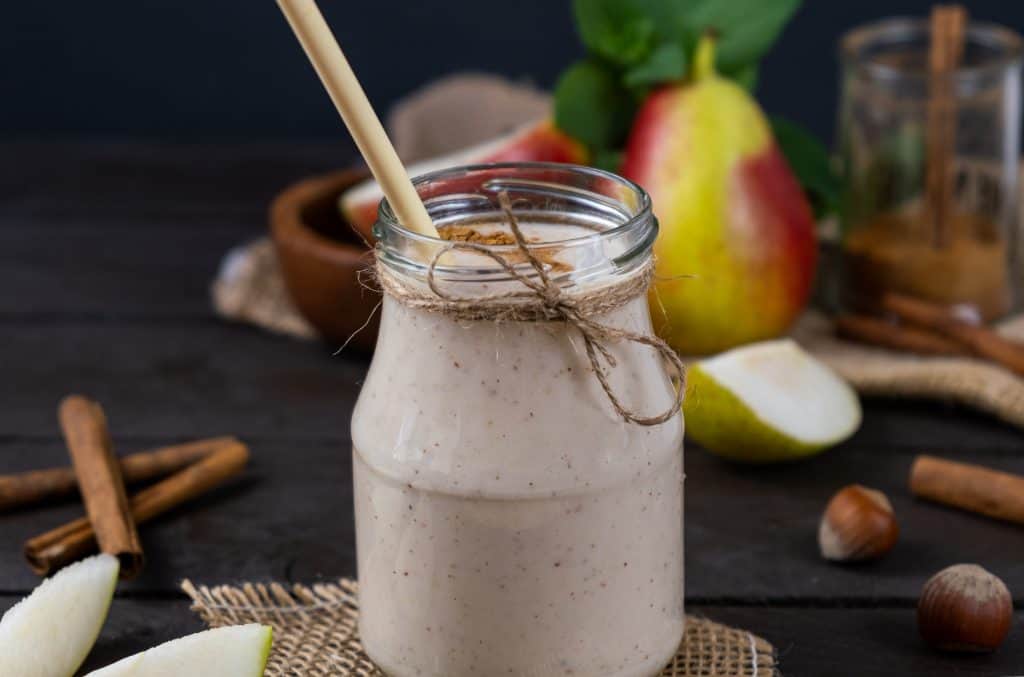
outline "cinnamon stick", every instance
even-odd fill
[[[961,344],[975,355],[995,362],[1020,375],[1024,375],[1024,346],[1008,340],[985,327],[972,325],[957,318],[946,307],[902,295],[890,293],[883,296],[881,304],[884,311],[892,313],[901,319],[914,325],[934,331]]]
[[[930,26],[931,41],[929,48],[929,96],[927,108],[926,149],[925,210],[933,229],[933,244],[940,249],[948,246],[950,240],[952,176],[952,160],[956,128],[956,109],[951,74],[959,64],[963,51],[966,11],[961,5],[938,5],[933,8]]]
[[[840,337],[872,345],[929,356],[950,356],[967,355],[971,352],[961,344],[936,333],[905,326],[867,315],[847,314],[838,316],[835,321],[836,332]]]
[[[133,496],[130,503],[132,517],[138,524],[144,523],[211,490],[238,473],[246,466],[249,458],[249,449],[240,441],[232,440],[201,460]],[[24,553],[33,571],[40,575],[48,575],[96,549],[96,535],[88,519],[80,518],[27,541],[24,547]]]
[[[65,398],[59,406],[59,418],[90,523],[95,532],[101,551],[116,556],[120,561],[120,574],[122,579],[131,579],[139,574],[144,564],[144,555],[129,504],[119,462],[114,454],[105,415],[99,404],[80,395],[72,395]]]
[[[926,499],[998,519],[1024,524],[1024,477],[979,466],[955,462],[925,455],[916,458],[911,469],[909,483],[912,493]]]
[[[230,435],[157,448],[120,457],[122,476],[126,484],[144,482],[166,476],[214,452],[224,444],[238,441]],[[36,503],[70,496],[79,490],[73,467],[57,467],[0,476],[0,513]]]

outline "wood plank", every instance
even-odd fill
[[[332,357],[333,347],[274,336],[243,326],[217,323],[189,326],[172,323],[164,325],[73,324],[52,326],[38,323],[12,323],[2,328],[4,376],[0,381],[0,436],[51,438],[57,434],[53,410],[61,396],[76,390],[98,398],[107,408],[115,438],[172,439],[230,433],[253,437],[282,436],[291,439],[348,439],[349,418],[367,362],[358,356]]]
[[[902,485],[910,456],[849,450],[787,468],[753,468],[730,465],[694,448],[687,452],[686,538],[687,542],[687,595],[696,603],[731,604],[741,603],[841,605],[914,604],[924,581],[939,568],[961,561],[977,562],[1001,576],[1021,601],[1024,592],[1024,541],[1015,527],[913,500]],[[174,591],[181,577],[202,577],[208,580],[257,579],[305,580],[355,574],[350,460],[348,442],[294,438],[250,438],[254,458],[246,475],[229,486],[140,529],[150,562],[145,575],[125,590],[165,594]],[[878,563],[847,568],[824,562],[817,554],[816,533],[820,512],[834,489],[856,480],[883,489],[891,496],[904,533],[894,552]],[[73,503],[0,516],[0,528],[8,544],[0,561],[0,577],[7,591],[27,591],[37,582],[22,561],[16,547],[27,538],[82,514],[81,507]],[[66,454],[58,441],[46,442],[11,442],[0,446],[0,472],[63,463]],[[1007,469],[1024,473],[1024,458],[991,458],[987,461]],[[124,454],[139,449],[134,444],[121,446]],[[108,408],[114,422],[117,409]]]
[[[355,574],[350,448],[347,444],[295,440],[283,441],[249,440],[253,457],[248,469],[236,480],[139,528],[148,563],[140,579],[122,585],[122,590],[135,594],[175,594],[181,579],[188,577],[203,581],[260,580],[308,581]],[[0,576],[4,592],[26,592],[39,582],[22,559],[19,546],[28,538],[85,514],[80,504],[74,501],[0,516],[0,528],[5,544],[0,560]],[[6,445],[0,446],[0,471],[5,472],[66,462],[66,453],[58,442]]]
[[[235,223],[228,227],[213,217],[190,218],[190,227],[182,228],[174,224],[162,226],[141,223],[119,228],[109,227],[98,228],[90,221],[48,227],[44,238],[34,228],[0,228],[0,321],[35,320],[49,323],[89,319],[97,321],[158,319],[182,321],[207,320],[213,317],[208,289],[224,254],[232,247],[266,232],[266,224],[258,220],[251,223]]]
[[[860,609],[783,609],[736,607],[693,607],[687,611],[764,636],[774,644],[780,656],[781,673],[787,677],[929,677],[952,674],[979,677],[996,677],[1019,673],[1024,660],[1024,643],[1021,639],[1023,613],[1017,612],[1011,635],[999,650],[989,655],[951,655],[933,652],[918,639],[913,609],[866,610]],[[201,622],[193,615],[184,599],[163,601],[128,599],[116,599],[103,631],[81,674],[168,640],[203,629]],[[14,598],[0,598],[0,610],[14,603]]]
[[[176,323],[118,325],[92,322],[55,324],[12,320],[3,326],[3,365],[9,365],[0,384],[0,436],[47,436],[55,434],[52,409],[58,399],[71,390],[88,391],[111,408],[116,434],[143,437],[175,437],[187,430],[189,435],[223,433],[227,427],[240,434],[346,438],[349,415],[368,361],[354,352],[332,357],[332,346],[277,337],[246,326],[215,323],[187,326]],[[823,458],[834,458],[842,449],[874,449],[881,453],[935,451],[1001,453],[1015,455],[1022,449],[1022,433],[994,419],[937,403],[910,403],[868,400],[863,428],[852,440]]]
[[[13,159],[0,165],[0,320],[33,319],[54,323],[58,318],[99,320],[152,318],[185,320],[210,318],[208,289],[220,260],[229,248],[267,232],[267,207],[275,195],[289,183],[309,175],[348,166],[356,157],[351,145],[344,141],[334,143],[186,144],[162,143],[70,143],[0,142],[0,157]]]
[[[1024,597],[1024,541],[1021,528],[914,499],[905,485],[913,456],[886,448],[864,449],[838,448],[814,459],[787,465],[761,468],[727,463],[696,449],[687,452],[686,521],[688,594],[694,599],[760,601],[779,604],[797,600],[858,604],[864,601],[914,603],[926,579],[943,567],[960,562],[978,562],[1004,579],[1020,600]],[[880,562],[848,566],[827,563],[818,556],[816,536],[821,513],[833,492],[850,483],[859,483],[882,490],[889,496],[902,530],[896,548]],[[1024,456],[988,455],[961,451],[946,455],[1024,474]]]
[[[166,142],[59,142],[9,141],[0,143],[0,156],[7,160],[0,164],[0,227],[44,226],[66,219],[91,219],[98,224],[123,223],[177,223],[178,227],[190,228],[190,218],[198,215],[249,218],[262,215],[270,199],[285,185],[307,175],[347,167],[357,158],[352,145],[342,133],[337,141],[194,144]]]
[[[699,607],[691,606],[688,612],[702,614],[719,622],[748,630],[771,641],[779,653],[781,674],[790,677],[935,677],[941,675],[958,675],[982,677],[997,677],[1019,674],[1024,663],[1024,647],[1021,624],[1024,614],[1017,612],[1010,636],[999,650],[989,655],[952,655],[934,652],[919,639],[914,609],[856,609]]]

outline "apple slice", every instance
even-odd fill
[[[95,643],[107,615],[116,586],[120,563],[115,557],[103,554],[70,565],[43,582],[26,598],[7,611],[0,621],[0,675],[15,677],[71,677],[78,669]]]
[[[408,167],[408,174],[413,177],[454,166],[500,162],[537,161],[583,164],[587,161],[587,152],[582,145],[561,131],[549,119],[524,126],[503,137],[450,154],[415,163]],[[354,186],[342,194],[340,201],[341,211],[346,220],[362,234],[369,237],[383,193],[376,181],[370,179]]]
[[[743,346],[698,362],[688,370],[684,410],[687,432],[691,438],[713,453],[736,460],[755,462],[783,461],[810,455],[836,444],[853,434],[860,425],[861,411],[859,400],[852,388],[836,374],[788,338]]]
[[[205,631],[174,640],[122,660],[107,667],[90,673],[86,677],[261,677],[264,673],[272,642],[272,629],[268,626],[256,624],[230,626]]]

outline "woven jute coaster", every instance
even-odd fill
[[[349,579],[341,579],[337,583],[312,586],[246,583],[235,586],[198,587],[186,580],[181,586],[193,602],[193,608],[210,628],[257,622],[273,626],[274,641],[266,672],[266,677],[384,677],[362,650],[357,634],[358,610],[357,583]],[[663,677],[769,677],[777,674],[774,647],[765,640],[745,631],[718,624],[703,618],[687,616],[685,637],[675,658],[661,673]]]

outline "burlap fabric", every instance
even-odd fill
[[[867,346],[839,339],[834,335],[830,321],[822,313],[810,312],[803,317],[793,333],[793,337],[804,347],[833,368],[860,392],[867,395],[940,399],[960,403],[994,415],[1014,425],[1024,428],[1024,380],[1004,368],[982,360],[960,357],[921,357]],[[1013,340],[1024,342],[1024,315],[1018,315],[1003,322],[996,328],[999,333]]]
[[[358,605],[356,581],[341,579],[338,583],[286,588],[279,584],[243,584],[236,586],[197,587],[187,580],[181,585],[193,602],[193,608],[210,628],[256,622],[273,626],[274,641],[266,673],[267,677],[324,677],[329,676],[384,677],[363,652],[357,635]],[[777,674],[775,653],[772,645],[760,637],[701,618],[688,615],[685,636],[677,655],[661,674],[665,677],[769,677]]]

